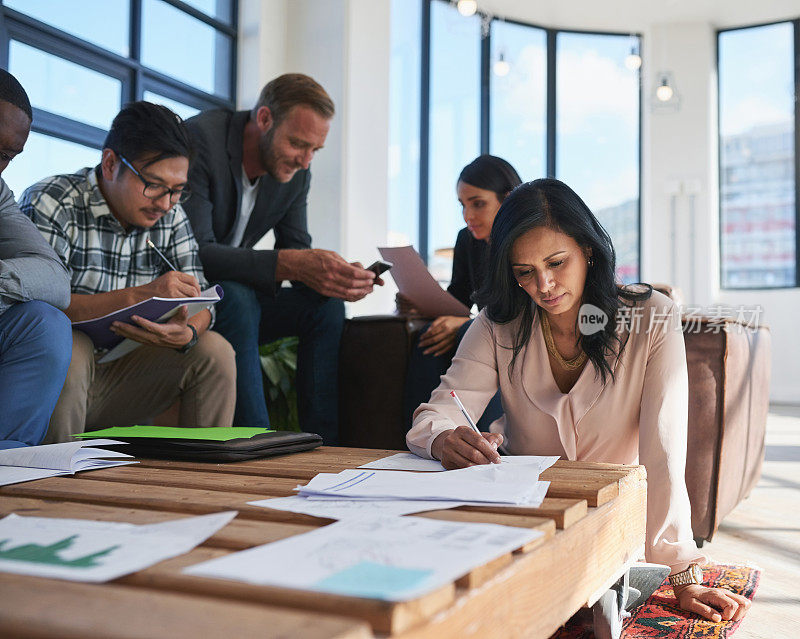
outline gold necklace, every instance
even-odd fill
[[[540,311],[541,322],[543,335],[548,351],[563,368],[567,370],[577,370],[583,366],[587,358],[587,354],[582,350],[579,355],[572,359],[566,359],[559,353],[555,345],[550,325],[545,312]]]

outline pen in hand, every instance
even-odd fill
[[[145,243],[156,252],[159,256],[169,267],[173,271],[179,271],[167,258],[154,244],[148,236]]]
[[[482,438],[484,437],[471,417],[465,407],[456,393],[455,390],[451,390],[450,394],[459,407],[462,413],[466,419],[469,425],[473,430],[476,433]],[[496,449],[496,445],[492,443],[492,446]]]
[[[482,437],[482,435],[477,426],[470,416],[468,412],[458,396],[454,390],[451,390],[450,393],[451,396],[457,404],[465,417],[469,425],[478,435]]]

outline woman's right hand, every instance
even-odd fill
[[[418,310],[413,304],[409,298],[398,292],[396,295],[396,301],[397,311],[399,314],[411,317],[419,317],[420,315]]]
[[[500,463],[501,459],[496,449],[503,443],[503,436],[498,433],[483,433],[479,435],[471,428],[467,426],[460,426],[456,428],[439,434],[434,441],[431,447],[431,452],[435,458],[440,460],[445,469],[449,470],[490,463]]]

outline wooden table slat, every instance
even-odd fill
[[[7,495],[98,504],[179,512],[187,514],[204,514],[229,510],[238,510],[240,518],[311,525],[325,525],[333,520],[250,505],[246,502],[264,499],[264,495],[137,484],[84,479],[80,477],[58,477],[7,486],[0,488],[0,497]]]
[[[402,632],[421,624],[453,603],[455,596],[455,585],[450,584],[427,594],[415,600],[406,602],[389,602],[241,582],[188,575],[181,572],[185,567],[230,554],[222,549],[197,548],[186,554],[160,563],[147,569],[120,579],[119,583],[151,589],[160,589],[250,602],[265,603],[295,609],[335,614],[345,611],[348,616],[356,617],[370,624],[374,631],[386,633]]]
[[[70,518],[143,524],[157,523],[192,516],[185,513],[107,506],[86,503],[3,496],[0,500],[0,516],[13,513],[24,516]],[[241,550],[268,543],[313,530],[319,526],[242,519],[238,516],[206,541],[202,545],[233,550]]]
[[[267,633],[273,637],[300,637],[312,639],[366,639],[374,637],[367,624],[351,617],[292,611],[286,608],[171,592],[156,591],[110,584],[96,585],[0,573],[0,637],[50,637],[65,639],[193,639],[199,637],[261,637]]]

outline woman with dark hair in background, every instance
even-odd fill
[[[484,153],[462,169],[457,181],[456,190],[466,226],[458,234],[454,251],[451,281],[447,291],[469,308],[473,305],[472,296],[483,283],[488,255],[488,240],[494,219],[504,199],[522,181],[515,170],[507,161]],[[404,393],[404,420],[409,428],[414,410],[427,400],[449,366],[454,352],[471,321],[469,317],[439,316],[420,335],[411,352]],[[498,397],[488,407],[478,425],[486,431],[490,422],[503,414]],[[412,316],[419,314],[408,299],[398,293],[397,302],[399,312]]]
[[[741,619],[750,602],[739,594],[703,586],[700,565],[705,559],[692,541],[690,507],[684,479],[688,409],[687,365],[678,306],[648,285],[620,286],[615,282],[615,253],[609,236],[579,196],[557,179],[540,179],[520,186],[503,202],[492,229],[486,282],[475,298],[484,308],[467,331],[451,366],[428,402],[418,408],[407,442],[412,453],[441,460],[447,469],[499,462],[498,447],[510,454],[560,455],[563,459],[645,465],[648,475],[646,560],[669,566],[679,606],[714,621]],[[492,432],[479,435],[469,427],[448,392],[455,389],[471,415],[479,415],[499,388],[505,416],[490,425]]]

